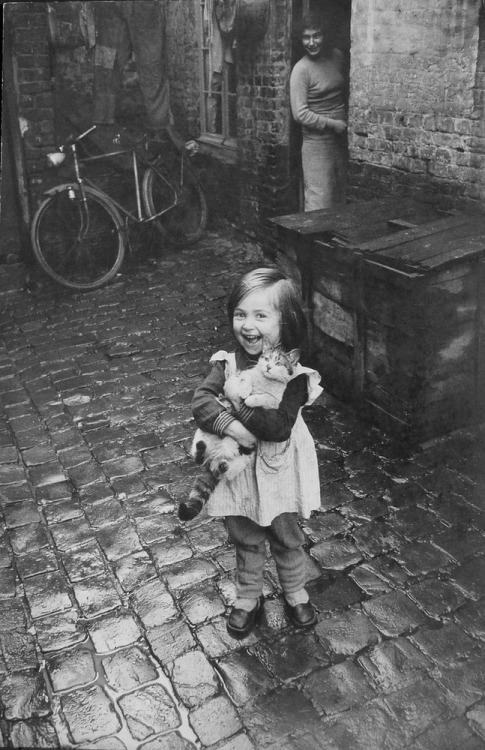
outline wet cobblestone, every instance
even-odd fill
[[[177,501],[188,494],[196,471],[186,452],[194,427],[189,407],[193,389],[205,372],[211,352],[232,344],[224,309],[227,292],[238,274],[263,263],[260,249],[229,234],[209,233],[195,248],[134,261],[105,289],[81,295],[64,291],[40,277],[31,290],[2,288],[0,335],[0,746],[16,748],[78,748],[82,750],[469,750],[485,749],[485,428],[466,429],[425,446],[405,447],[357,418],[352,409],[325,394],[305,414],[318,448],[323,504],[302,527],[306,537],[308,590],[319,612],[319,623],[308,632],[297,632],[287,619],[273,560],[265,568],[265,601],[261,625],[241,642],[228,637],[224,617],[234,598],[234,557],[222,523],[204,516],[182,525],[176,515]]]

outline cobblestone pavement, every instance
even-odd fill
[[[297,632],[286,619],[274,567],[268,558],[263,623],[246,641],[233,641],[225,631],[225,614],[232,602],[234,557],[221,522],[202,516],[185,526],[176,519],[177,499],[186,496],[196,473],[185,451],[194,428],[189,406],[194,386],[206,372],[209,353],[231,342],[224,311],[225,296],[236,274],[261,264],[256,247],[210,232],[198,246],[180,253],[136,263],[113,284],[95,293],[73,294],[46,283],[0,295],[3,322],[0,337],[0,498],[2,527],[0,553],[0,739],[5,747],[76,747],[94,750],[177,750],[208,747],[225,750],[477,750],[485,748],[485,595],[483,430],[464,431],[411,454],[376,429],[358,421],[351,409],[325,395],[305,413],[318,447],[323,505],[305,525],[309,589],[320,619],[311,632]]]

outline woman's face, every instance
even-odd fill
[[[323,46],[323,33],[321,29],[304,29],[302,36],[302,43],[306,53],[311,57],[317,57],[321,53]]]

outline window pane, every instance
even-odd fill
[[[236,87],[237,83],[236,76],[236,68],[235,64],[227,64],[227,80],[228,92],[235,94],[236,92]]]
[[[202,2],[201,5],[202,32],[202,44],[204,47],[208,46],[210,41],[209,34],[209,20],[205,8],[205,2]]]
[[[202,50],[203,58],[203,77],[204,75],[203,86],[204,90],[208,90],[210,83],[210,59],[208,50]]]
[[[212,25],[206,17],[206,0],[195,0],[199,4],[200,12],[198,16],[199,24],[199,49],[201,68],[200,93],[201,101],[201,114],[205,121],[201,123],[202,131],[212,135],[218,136],[222,138],[236,138],[237,112],[236,86],[237,82],[235,64],[225,62],[223,71],[215,73],[211,70],[211,40],[209,35]]]
[[[212,96],[206,95],[206,132],[213,134],[222,134],[222,102],[221,95],[213,95]]]
[[[227,135],[232,138],[237,138],[237,100],[235,95],[228,95],[228,130]]]

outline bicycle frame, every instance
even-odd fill
[[[73,156],[76,181],[79,187],[84,206],[86,206],[86,202],[83,185],[86,184],[98,191],[110,201],[130,220],[140,224],[149,223],[154,221],[174,208],[178,202],[177,192],[171,184],[157,168],[153,163],[144,158],[133,149],[122,149],[93,156],[79,157],[77,153],[76,143],[72,143],[69,147]],[[136,199],[136,214],[129,210],[96,183],[85,175],[81,175],[80,165],[86,164],[128,154],[132,156],[132,172],[134,180]],[[140,186],[139,163],[144,167],[155,171],[159,178],[163,180],[170,190],[173,197],[173,203],[162,210],[150,216],[144,214],[143,209]],[[89,226],[89,217],[85,208],[86,217],[83,217],[87,225],[86,230]],[[183,155],[180,156],[181,164],[182,178],[183,180]]]

